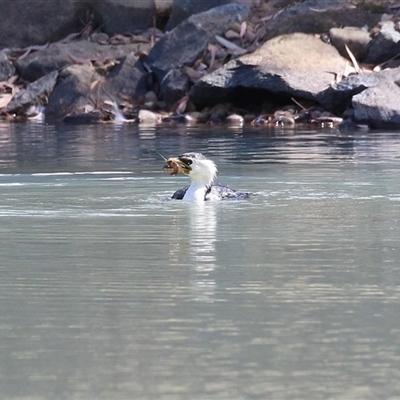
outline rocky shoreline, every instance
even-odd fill
[[[387,0],[308,0],[302,1],[272,0],[268,1],[205,2],[206,11],[191,10],[186,1],[176,1],[168,11],[163,11],[164,31],[154,26],[126,31],[123,23],[118,31],[118,13],[100,21],[90,17],[79,32],[74,32],[75,25],[71,23],[64,37],[54,42],[54,35],[44,38],[32,38],[28,44],[24,35],[12,46],[0,49],[0,121],[44,120],[71,123],[134,123],[241,124],[291,126],[299,124],[327,124],[345,129],[358,129],[362,124],[373,128],[400,129],[400,2]],[[186,5],[187,16],[178,18],[176,8]],[[0,44],[6,42],[0,30]]]

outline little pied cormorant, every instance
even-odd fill
[[[239,192],[226,185],[214,184],[217,172],[217,168],[214,162],[204,156],[200,153],[190,152],[181,155],[175,158],[168,158],[163,168],[164,171],[170,172],[171,175],[176,175],[181,172],[189,176],[191,180],[191,185],[178,190],[173,194],[172,199],[188,201],[221,200],[229,199],[236,200],[246,199],[250,196],[249,193]]]

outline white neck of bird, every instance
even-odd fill
[[[182,200],[189,201],[204,201],[206,193],[208,189],[212,184],[215,178],[217,173],[217,169],[215,164],[210,160],[201,160],[197,168],[197,166],[192,169],[189,175],[191,179],[191,184],[187,190]]]

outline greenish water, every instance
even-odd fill
[[[0,125],[0,399],[355,399],[400,398],[400,182],[400,136],[383,132],[348,135],[331,130],[309,131],[230,130],[219,128],[152,127]],[[163,163],[156,150],[169,157],[188,151],[201,151],[217,162],[220,171],[218,181],[255,194],[249,201],[191,204],[168,200],[173,191],[187,184],[186,177],[171,177],[161,171]]]

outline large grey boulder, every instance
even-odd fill
[[[115,67],[103,78],[99,84],[99,100],[115,100],[120,101],[130,99],[136,103],[140,103],[143,101],[148,90],[147,79],[148,74],[143,67],[141,62],[134,53],[130,53]]]
[[[344,28],[331,28],[329,31],[329,37],[332,43],[338,50],[340,54],[346,58],[349,58],[349,55],[346,49],[346,45],[358,62],[362,61],[365,57],[367,53],[367,47],[371,39],[370,34],[367,30],[354,27],[346,27]]]
[[[228,0],[204,0],[200,1],[186,0],[174,0],[171,12],[166,28],[167,32],[174,28],[180,23],[192,15],[200,13],[208,10],[212,8],[226,4],[232,2]]]
[[[72,65],[67,67],[60,73],[58,82],[51,95],[45,112],[46,118],[56,119],[60,120],[70,115],[84,114],[92,111],[96,109],[98,105],[95,97],[97,93],[97,89],[92,83],[101,80],[101,76],[97,73],[92,65]]]
[[[179,69],[174,69],[169,72],[165,77],[162,82],[160,88],[163,95],[165,104],[167,109],[171,109],[177,101],[181,99],[188,93],[190,86],[190,82],[188,77]]]
[[[393,82],[400,80],[400,67],[392,69],[387,69],[382,71],[361,73],[352,75],[342,80],[338,83],[332,85],[322,92],[317,95],[318,102],[328,109],[337,112],[342,112],[351,105],[351,101],[354,95],[358,94],[364,91],[365,89],[374,87],[380,84],[380,83],[388,81]]]
[[[246,18],[250,11],[248,7],[237,4],[227,4],[190,17],[168,33],[157,42],[150,52],[146,60],[147,65],[153,70],[161,83],[166,74],[171,70],[186,65],[191,65],[205,50],[209,42],[213,39],[215,35],[220,35],[228,29],[233,23],[242,21]]]
[[[283,96],[288,99],[292,97],[315,100],[317,95],[331,84],[337,74],[343,73],[347,62],[334,47],[314,36],[300,33],[279,36],[268,41],[254,53],[245,55],[229,62],[221,68],[199,80],[192,88],[190,92],[190,98],[195,104],[202,106],[234,100],[251,103],[256,93],[263,89],[265,99],[273,94]],[[246,98],[243,94],[245,89],[252,89],[253,93]]]
[[[0,48],[24,47],[58,40],[70,33],[82,31],[83,25],[79,18],[86,19],[86,3],[79,2],[75,0],[52,1],[44,0],[27,1],[19,0],[0,0],[0,7],[2,17],[0,27]]]
[[[140,104],[143,100],[147,91],[147,86],[146,73],[137,57],[132,53],[125,58],[111,71],[105,75],[101,75],[94,65],[90,64],[81,65],[77,64],[68,66],[61,71],[59,80],[50,97],[46,110],[46,117],[58,119],[63,119],[68,116],[82,116],[89,113],[101,111],[105,101],[118,103],[129,100]]]
[[[15,112],[24,112],[31,106],[46,105],[51,94],[56,84],[58,75],[58,71],[54,71],[42,77],[36,81],[28,84],[25,88],[16,93],[8,105],[7,111],[12,113]]]
[[[383,127],[396,128],[400,128],[400,88],[396,83],[388,81],[384,81],[373,87],[366,89],[361,93],[353,97],[354,117],[357,121],[366,122],[377,128]]]
[[[154,25],[154,18],[156,15],[156,9],[154,0],[100,0],[102,1],[97,0],[92,2],[95,11],[95,15],[98,15],[102,25],[102,30],[111,36],[120,33],[130,33],[143,30]]]
[[[310,33],[321,33],[328,32],[330,28],[335,28],[350,26],[354,27],[373,26],[380,20],[381,14],[371,12],[365,7],[354,7],[354,2],[349,0],[304,0],[284,9],[272,18],[265,26],[266,32],[265,38],[269,39],[280,35],[297,32]]]
[[[373,39],[369,44],[365,61],[366,63],[375,64],[379,64],[389,60],[393,57],[397,56],[400,52],[400,32],[396,31],[395,25],[393,21],[385,21],[381,26],[379,33]]]
[[[0,48],[18,48],[58,41],[70,34],[81,32],[87,25],[94,29],[99,27],[111,36],[117,33],[131,33],[136,30],[143,30],[153,25],[156,12],[154,0],[88,0],[84,1],[78,0],[66,0],[60,1],[38,0],[31,1],[21,0],[0,0],[0,7],[2,18],[2,22],[0,26]]]
[[[21,77],[29,81],[34,81],[51,72],[73,64],[79,63],[83,64],[93,62],[103,62],[110,58],[117,59],[123,58],[127,55],[138,50],[138,44],[105,45],[91,42],[87,40],[80,40],[67,43],[53,43],[43,50],[32,52],[27,56],[15,62],[15,66]]]

